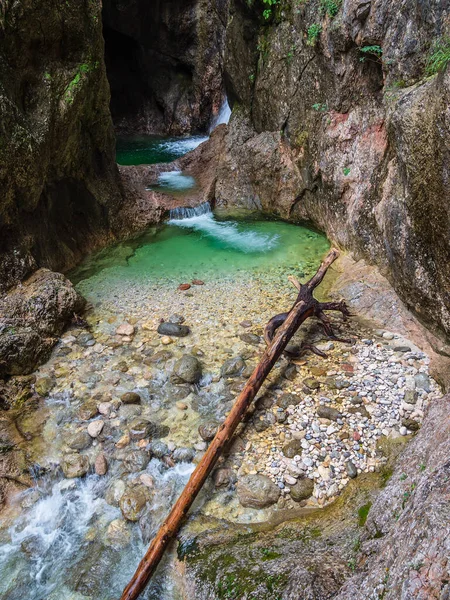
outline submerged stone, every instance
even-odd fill
[[[237,484],[237,493],[240,504],[245,507],[258,508],[264,508],[276,503],[281,495],[281,490],[268,476],[256,474],[257,475],[247,475],[240,479]]]
[[[246,366],[246,364],[242,357],[238,356],[229,359],[222,365],[221,372],[222,377],[236,377],[241,375]]]
[[[66,478],[75,478],[84,476],[88,472],[89,468],[89,460],[87,456],[76,454],[66,456],[60,463],[62,470]]]
[[[191,355],[185,354],[175,363],[174,370],[174,375],[178,378],[187,383],[197,383],[201,379],[202,373],[202,368],[201,364],[196,357]]]
[[[162,322],[158,327],[157,332],[162,335],[178,337],[183,337],[187,336],[190,332],[190,328],[188,326],[172,323]]]
[[[314,481],[308,478],[299,479],[294,485],[290,487],[290,495],[293,501],[298,502],[308,499],[312,494],[314,490]]]

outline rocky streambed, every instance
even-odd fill
[[[298,265],[272,263],[218,273],[216,266],[186,272],[186,278],[135,274],[132,256],[119,268],[132,270],[133,278],[122,277],[112,265],[82,272],[78,288],[88,301],[85,326],[74,326],[65,332],[48,362],[27,380],[31,390],[41,398],[37,410],[17,419],[27,463],[33,465],[35,485],[18,496],[4,518],[0,559],[5,577],[0,585],[1,597],[13,600],[27,592],[29,598],[115,598],[121,592],[144,550],[215,433],[264,350],[262,335],[265,323],[294,299],[295,291],[286,279]],[[213,518],[226,528],[281,522],[303,511],[323,507],[339,497],[352,479],[363,486],[368,473],[386,473],[386,454],[380,451],[380,442],[406,438],[420,428],[425,408],[442,394],[428,372],[429,360],[414,344],[392,331],[376,330],[357,319],[338,325],[341,335],[352,339],[351,345],[328,341],[314,322],[297,335],[294,345],[306,338],[328,354],[327,360],[308,354],[297,359],[281,358],[259,394],[258,400],[194,507],[194,533],[206,532]],[[167,558],[145,597],[171,600],[187,593],[183,576],[172,570],[177,562],[173,554]],[[302,260],[303,279],[313,273],[327,244],[305,229],[310,251]],[[204,597],[248,597],[244,595],[223,596],[217,590]]]

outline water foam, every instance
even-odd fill
[[[209,130],[210,134],[218,125],[223,124],[228,124],[231,114],[231,109],[228,103],[227,97],[225,98],[223,103],[217,115],[213,119]]]
[[[195,185],[195,179],[191,176],[182,174],[182,171],[176,170],[171,171],[167,171],[160,174],[158,178],[158,187],[164,189],[178,191],[182,191],[192,189]]]
[[[240,232],[238,223],[234,221],[216,221],[210,207],[209,203],[204,203],[196,207],[173,209],[170,213],[170,217],[169,224],[197,231],[229,248],[240,251],[244,253],[256,253],[267,252],[278,246],[279,242],[279,236],[259,233],[255,231]]]
[[[200,136],[191,136],[193,137],[181,138],[174,138],[160,141],[158,144],[159,148],[171,154],[174,158],[182,156],[198,147],[202,143],[208,140],[208,137]]]

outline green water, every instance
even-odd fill
[[[82,287],[95,286],[98,282],[129,281],[134,283],[160,280],[173,281],[188,281],[193,278],[208,279],[231,278],[250,273],[262,273],[282,267],[292,269],[301,276],[302,271],[308,274],[314,271],[329,248],[329,243],[323,235],[304,227],[283,222],[266,219],[260,215],[248,214],[232,215],[207,213],[190,218],[180,219],[152,229],[132,243],[124,243],[103,251],[85,261],[71,276],[73,281],[78,283],[84,280]]]
[[[170,138],[158,136],[145,135],[134,136],[118,137],[116,147],[116,159],[119,164],[127,165],[154,164],[171,162],[197,147],[201,143],[208,139],[200,136],[186,137],[176,137]]]

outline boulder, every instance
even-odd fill
[[[65,477],[70,479],[84,476],[88,472],[89,468],[89,460],[87,456],[82,455],[78,454],[70,455],[64,457],[60,464]]]
[[[198,383],[201,378],[202,374],[202,368],[200,363],[197,358],[191,355],[185,354],[175,363],[174,370],[174,374],[176,377],[184,382],[193,384]]]
[[[127,490],[120,499],[119,505],[123,515],[126,520],[134,522],[138,521],[141,513],[145,507],[147,502],[149,499],[149,495],[147,489],[144,485],[140,485]]]
[[[178,324],[174,323],[168,323],[164,322],[159,325],[157,330],[159,334],[167,336],[182,337],[186,336],[191,332],[188,326]]]
[[[275,483],[268,477],[264,475],[257,474],[255,475],[247,475],[240,479],[237,484],[237,493],[240,504],[245,507],[258,508],[264,508],[276,503],[280,497],[281,491]]]
[[[308,498],[312,495],[314,488],[314,481],[305,477],[304,479],[299,479],[294,485],[290,487],[290,496],[295,502],[299,502]]]
[[[242,357],[238,356],[229,359],[224,362],[221,369],[221,377],[236,377],[241,375],[246,366],[246,364]]]

